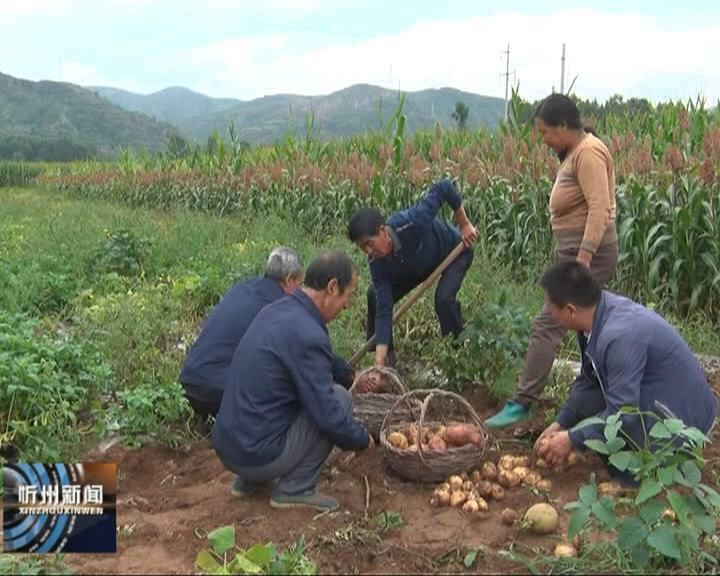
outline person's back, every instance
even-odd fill
[[[717,416],[718,402],[708,382],[702,366],[679,331],[663,317],[646,307],[623,296],[605,290],[598,311],[598,325],[594,326],[586,352],[598,364],[604,386],[622,388],[636,381],[640,382],[638,403],[640,410],[654,412],[664,417],[680,418],[685,424],[705,431],[709,430]],[[618,400],[633,401],[630,395],[632,388],[628,388],[628,394]],[[607,382],[608,377],[623,381]],[[633,435],[640,434],[642,430],[636,429]]]
[[[393,278],[426,278],[462,240],[459,230],[440,217],[438,212],[444,199],[449,198],[454,207],[460,205],[459,197],[451,181],[445,180],[436,183],[431,191],[441,190],[443,194],[429,195],[417,205],[395,213],[388,218],[387,224],[396,234],[398,241],[395,252],[385,259],[370,259],[370,267],[382,267]]]
[[[235,285],[229,289],[209,315],[197,339],[190,350],[180,375],[180,382],[193,386],[204,386],[219,391],[223,391],[225,373],[238,344],[255,317],[264,306],[284,296],[285,292],[279,283],[269,278],[261,277],[246,280]]]
[[[226,388],[212,433],[213,446],[221,461],[238,475],[234,494],[246,494],[250,485],[280,479],[270,504],[276,507],[303,505],[323,509],[335,509],[338,505],[335,499],[315,493],[317,478],[334,445],[346,450],[362,450],[371,445],[371,438],[362,424],[352,417],[352,397],[346,389],[334,382],[332,349],[326,323],[335,318],[348,304],[358,282],[357,270],[352,260],[342,253],[330,252],[315,259],[308,268],[304,287],[264,308],[255,318],[237,347],[227,374]]]
[[[303,280],[303,263],[296,251],[280,245],[272,250],[265,265],[264,276],[241,282],[230,288],[209,315],[198,337],[189,351],[180,375],[179,380],[196,415],[204,419],[217,413],[225,386],[226,374],[236,348],[251,323],[263,307],[297,288]]]

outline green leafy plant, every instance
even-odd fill
[[[39,558],[36,556],[20,556],[13,554],[0,554],[0,575],[17,575],[21,574],[35,576],[64,575],[74,574],[64,563],[64,558],[62,554],[56,554],[48,558]]]
[[[717,516],[720,511],[720,497],[716,491],[702,482],[703,457],[702,449],[709,440],[698,428],[686,427],[681,420],[673,418],[658,420],[646,434],[645,446],[638,446],[622,429],[622,416],[658,418],[653,414],[627,407],[606,419],[591,418],[581,423],[580,427],[604,423],[604,440],[586,440],[587,447],[608,458],[609,463],[620,471],[630,473],[640,484],[635,498],[623,497],[615,500],[609,495],[600,495],[594,474],[589,484],[579,490],[579,501],[568,504],[566,510],[572,511],[568,532],[570,541],[580,534],[589,534],[596,531],[609,532],[616,537],[611,543],[620,568],[650,571],[666,569],[674,563],[686,570],[698,571],[707,563],[717,565],[717,559],[702,546],[715,533]]]
[[[72,332],[54,332],[39,320],[20,314],[8,314],[0,310],[0,461],[3,456],[13,456],[32,461],[60,460],[79,444],[81,433],[79,429],[92,422],[91,411],[98,406],[101,393],[108,388],[112,374],[109,366],[100,355],[93,342],[78,340]]]
[[[469,316],[459,345],[450,336],[430,342],[428,348],[423,355],[428,365],[436,365],[446,376],[451,387],[461,392],[468,383],[483,382],[496,389],[495,383],[513,369],[515,364],[524,354],[528,343],[530,320],[525,308],[508,304],[506,295],[503,291],[497,302],[476,308],[470,307]]]
[[[201,550],[196,557],[195,566],[205,574],[309,574],[313,575],[318,573],[318,565],[306,556],[304,536],[300,537],[299,541],[284,551],[279,551],[273,543],[257,544],[246,550],[238,548],[236,544],[236,535],[234,526],[222,526],[209,533],[207,537],[210,543],[210,548]]]
[[[139,238],[131,231],[127,229],[121,229],[109,233],[104,241],[92,257],[89,263],[91,270],[96,273],[109,273],[114,272],[120,275],[129,277],[141,275],[143,271],[143,264],[152,246],[152,242],[146,238]]]

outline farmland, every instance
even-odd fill
[[[531,320],[543,302],[535,282],[552,251],[547,199],[557,161],[532,133],[527,105],[514,98],[511,123],[496,133],[442,130],[405,137],[401,106],[385,132],[329,143],[314,141],[310,119],[307,138],[256,150],[218,139],[206,149],[153,157],[124,154],[117,162],[35,166],[0,164],[0,261],[2,342],[2,457],[34,461],[59,461],[88,456],[120,462],[119,555],[114,559],[67,560],[73,570],[190,572],[207,533],[220,525],[234,525],[240,547],[271,540],[285,548],[304,535],[308,555],[324,571],[477,570],[480,557],[486,570],[524,570],[520,559],[492,553],[515,542],[515,552],[529,553],[538,545],[548,554],[554,544],[489,522],[470,526],[452,510],[435,513],[429,506],[430,489],[391,478],[378,453],[338,462],[321,482],[344,500],[349,514],[315,519],[301,512],[284,515],[282,530],[273,527],[265,500],[228,504],[230,475],[222,469],[205,440],[195,436],[176,375],[206,313],[232,283],[260,272],[269,248],[280,243],[295,246],[307,262],[322,248],[342,248],[360,263],[361,287],[350,308],[329,328],[335,348],[346,359],[363,344],[367,267],[343,234],[348,217],[356,207],[371,202],[390,212],[415,202],[435,178],[457,177],[469,216],[481,234],[476,258],[460,296],[476,338],[459,352],[439,339],[430,292],[402,320],[396,339],[406,381],[414,386],[437,385],[446,375],[448,387],[466,396],[482,418],[490,414],[509,392],[523,357]],[[621,265],[612,288],[655,307],[678,324],[697,353],[720,355],[720,338],[716,328],[720,306],[720,116],[694,104],[664,107],[632,118],[606,117],[594,127],[606,137],[617,162]],[[542,428],[566,393],[570,375],[558,369],[532,424]],[[563,481],[553,477],[561,504],[578,499],[578,487],[589,480],[589,467],[581,467]],[[636,566],[599,547],[593,566],[627,571]],[[717,487],[717,449],[713,446],[703,481]],[[542,498],[527,491],[507,499],[519,509]],[[362,475],[372,487],[372,499],[366,509]],[[572,358],[576,347],[569,336],[561,355]],[[712,570],[695,554],[692,570]],[[580,558],[573,568],[588,569]]]

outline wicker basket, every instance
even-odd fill
[[[394,472],[405,479],[427,483],[435,483],[443,481],[453,474],[469,473],[473,470],[481,467],[492,442],[492,437],[474,409],[462,396],[449,391],[434,389],[409,391],[398,399],[389,411],[381,427],[380,440],[387,464]],[[439,452],[423,449],[422,441],[418,442],[415,449],[403,449],[397,448],[388,442],[387,437],[391,432],[401,432],[411,424],[415,424],[420,435],[431,429],[450,424],[469,424],[475,427],[481,436],[480,444],[469,444],[458,447],[448,447],[447,451]],[[440,403],[439,414],[428,415],[429,404],[433,399],[446,400],[462,409],[466,414],[447,414]],[[425,396],[418,410],[415,404],[420,396]],[[404,404],[405,410],[401,413],[398,409]],[[408,412],[413,414],[412,418],[407,418]]]
[[[359,373],[351,386],[350,391],[353,396],[353,415],[366,427],[368,431],[375,439],[379,438],[380,430],[384,420],[389,411],[400,397],[407,393],[407,389],[397,372],[390,368],[371,367]],[[357,385],[365,375],[375,373],[384,378],[383,386],[380,392],[373,392],[361,393],[357,391]],[[400,412],[411,418],[412,413],[406,408]],[[419,409],[421,403],[417,400],[410,405],[414,405]]]

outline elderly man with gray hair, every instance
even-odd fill
[[[303,263],[297,252],[290,248],[279,246],[272,250],[267,260],[263,276],[249,279],[234,285],[228,290],[208,317],[197,339],[189,351],[179,378],[194,412],[203,419],[217,414],[224,390],[225,374],[237,346],[253,319],[264,306],[290,293],[303,283],[304,275]]]
[[[185,391],[186,396],[197,416],[206,421],[208,417],[217,415],[225,386],[226,374],[236,348],[253,320],[263,307],[291,293],[301,285],[304,279],[304,265],[298,253],[291,248],[280,246],[272,250],[267,260],[263,276],[246,280],[231,287],[208,317],[197,339],[189,351],[179,379]],[[351,386],[353,375],[352,368],[338,356],[334,362],[334,372],[337,382],[346,387]]]

